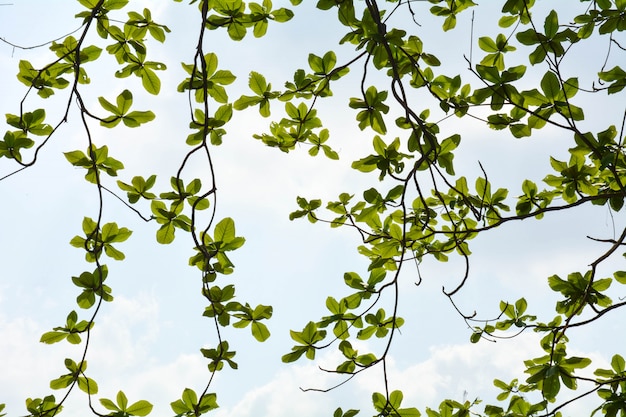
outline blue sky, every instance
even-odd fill
[[[330,394],[302,393],[298,387],[327,388],[338,381],[316,368],[339,358],[335,352],[321,354],[319,362],[282,365],[279,357],[290,350],[289,328],[298,330],[308,321],[325,315],[325,296],[345,296],[342,277],[345,271],[363,272],[368,264],[355,252],[359,237],[350,231],[288,220],[288,214],[296,208],[295,197],[332,199],[342,191],[367,189],[374,177],[348,169],[352,159],[367,155],[372,135],[353,126],[354,113],[345,106],[358,81],[356,70],[319,111],[331,131],[332,146],[340,153],[340,162],[310,157],[304,148],[286,155],[251,138],[251,134],[266,131],[268,122],[251,109],[236,114],[223,146],[213,149],[220,189],[218,217],[232,216],[247,244],[232,256],[236,269],[232,279],[242,300],[274,305],[274,319],[268,324],[273,336],[264,344],[257,343],[246,331],[227,331],[227,338],[238,353],[240,370],[219,373],[213,385],[221,408],[214,413],[219,417],[328,415],[338,405],[370,411],[371,390],[380,390],[380,378],[375,369]],[[0,233],[0,396],[11,416],[24,414],[23,399],[50,394],[48,382],[62,373],[64,357],[77,357],[78,349],[65,343],[49,346],[37,343],[41,333],[63,323],[77,293],[69,278],[93,266],[85,264],[82,253],[67,242],[80,231],[82,216],[96,216],[95,191],[61,153],[86,147],[74,112],[34,167],[0,183],[2,229]],[[119,388],[133,401],[142,397],[155,405],[154,415],[164,415],[186,386],[200,392],[210,374],[198,348],[214,343],[210,322],[201,316],[205,304],[199,294],[199,274],[187,265],[191,243],[183,233],[168,247],[154,242],[155,224],[145,224],[113,199],[105,200],[105,219],[133,229],[132,239],[120,246],[128,258],[123,263],[108,262],[115,301],[105,306],[98,319],[88,359],[92,377],[100,383],[100,397],[113,398]],[[447,265],[426,261],[420,268],[425,283],[416,288],[416,270],[404,273],[400,309],[407,322],[392,351],[391,386],[405,391],[405,403],[419,408],[434,407],[445,397],[492,398],[491,380],[521,377],[522,360],[539,353],[535,335],[529,334],[508,342],[469,344],[469,331],[439,289],[454,286],[463,269],[453,258]],[[609,239],[625,220],[598,207],[508,225],[474,240],[471,280],[457,300],[459,305],[487,317],[496,316],[499,299],[526,297],[533,311],[550,313],[555,299],[545,292],[547,276],[583,270],[604,248],[585,240],[586,234]],[[186,97],[174,91],[183,74],[178,62],[191,60],[195,27],[193,5],[134,0],[135,10],[151,7],[154,19],[173,29],[164,46],[151,43],[153,60],[168,62],[169,70],[162,75],[163,91],[157,99],[136,93],[136,108],[155,110],[156,122],[139,129],[94,130],[96,142],[107,145],[126,165],[119,178],[126,181],[136,175],[160,174],[164,185],[186,151]],[[247,74],[251,69],[264,73],[277,88],[299,67],[306,67],[308,52],[338,51],[339,63],[353,56],[353,50],[335,47],[342,32],[309,2],[295,9],[296,19],[284,25],[271,25],[267,38],[233,43],[217,32],[209,33],[208,47],[218,54],[221,67],[239,76],[230,98],[247,93]],[[569,138],[549,129],[530,139],[515,140],[466,120],[452,119],[441,125],[443,130],[460,131],[464,139],[456,158],[456,170],[471,179],[481,174],[477,160],[485,167],[494,186],[510,186],[514,196],[525,177],[539,181],[550,171],[548,154],[565,160]],[[22,45],[38,44],[67,33],[78,26],[72,16],[81,8],[73,1],[14,0],[13,5],[0,7],[0,37]],[[445,36],[431,37],[439,23],[419,4],[421,26],[411,26],[435,55],[455,60],[448,65],[458,72],[466,70],[460,54],[469,54],[469,13],[459,21],[459,29]],[[20,58],[43,64],[48,53],[43,49],[23,51],[0,43],[1,113],[16,113],[25,88],[14,78]],[[620,330],[615,321],[607,321],[594,332],[572,333],[572,352],[593,357],[595,366],[606,365],[606,346],[619,344]],[[97,109],[97,95],[112,99],[124,88],[141,91],[137,79],[113,79],[109,67],[87,67],[94,82],[89,105]],[[620,121],[624,103],[602,97],[602,104],[584,107],[591,131]],[[488,4],[476,8],[474,40],[496,25]],[[67,403],[65,416],[83,415],[86,397],[77,391]],[[27,105],[45,106],[50,117],[62,110],[64,92],[42,104],[32,97]],[[580,54],[587,60],[603,58],[604,43]],[[207,177],[205,166],[193,165],[187,177]],[[6,159],[1,159],[0,176],[12,171]],[[556,1],[552,6],[562,11],[567,1]],[[596,69],[591,67],[585,74],[591,80]],[[615,268],[624,268],[623,260],[616,259]],[[571,71],[581,70],[575,62]]]

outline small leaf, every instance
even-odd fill
[[[55,331],[50,331],[43,334],[40,339],[40,342],[48,344],[51,344],[56,343],[65,339],[68,335],[69,334],[65,332]]]
[[[255,321],[253,321],[251,327],[252,334],[255,338],[256,340],[260,342],[264,342],[266,340],[270,337],[270,333],[265,324]]]
[[[117,107],[120,111],[120,115],[126,114],[129,110],[131,106],[133,101],[133,97],[131,92],[130,91],[126,89],[117,97]]]
[[[626,271],[617,271],[614,273],[614,277],[616,281],[622,284],[626,284]]]
[[[541,81],[541,87],[545,95],[548,99],[553,101],[557,99],[561,91],[561,86],[557,77],[557,75],[549,71],[544,76]]]
[[[259,73],[252,71],[249,78],[249,86],[253,92],[260,96],[264,95],[268,88],[268,85],[263,75]]]
[[[225,218],[217,224],[215,228],[215,240],[225,242],[227,243],[231,241],[235,238],[235,224],[232,218]]]
[[[99,400],[103,407],[104,407],[108,410],[115,411],[120,411],[119,407],[117,407],[114,402],[110,400],[105,398],[103,398]]]
[[[147,415],[153,410],[153,406],[149,401],[141,400],[136,402],[126,409],[126,412],[129,414],[142,417]]]

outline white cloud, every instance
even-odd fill
[[[216,413],[216,417],[250,417],[260,415],[270,415],[274,417],[327,415],[332,404],[330,396],[319,393],[303,392],[299,387],[303,385],[323,386],[328,384],[328,376],[320,371],[316,366],[310,364],[306,365],[295,365],[280,371],[272,377],[271,381],[244,394],[241,400],[231,408],[221,409]]]
[[[37,343],[42,333],[49,329],[43,329],[40,324],[26,317],[10,318],[0,313],[0,332],[2,339],[0,346],[0,391],[2,395],[0,402],[6,403],[7,407],[6,411],[11,415],[23,415],[25,410],[24,403],[25,398],[35,398],[50,394],[50,390],[48,381],[61,375],[65,369],[62,362],[64,357],[71,357],[75,346],[57,345],[53,347]],[[60,358],[52,361],[51,358]]]
[[[150,351],[159,334],[159,308],[157,299],[152,295],[141,293],[136,297],[132,299],[118,295],[112,304],[104,304],[98,318],[93,334],[93,346],[89,355],[98,358],[98,364],[106,370],[112,367],[124,369],[131,367],[134,363],[147,361],[151,356]]]
[[[466,392],[469,400],[494,397],[493,379],[497,378],[507,381],[523,374],[523,360],[537,355],[538,347],[537,343],[538,337],[534,334],[524,334],[512,341],[502,341],[495,343],[483,341],[477,344],[465,343],[458,344],[432,345],[428,350],[428,357],[422,361],[406,366],[406,352],[403,352],[402,366],[398,363],[395,356],[390,356],[388,362],[388,378],[391,390],[400,389],[404,394],[403,405],[416,407],[421,410],[427,407],[436,408],[443,399],[448,398],[461,400]],[[383,390],[381,374],[378,370],[359,379],[357,383],[364,394]]]
[[[207,380],[209,376],[206,365],[206,361],[198,354],[183,354],[166,363],[144,363],[140,370],[135,369],[120,373],[115,380],[108,383],[109,387],[122,388],[132,402],[142,398],[149,401],[154,405],[155,415],[171,412],[170,403],[181,397],[183,389],[187,387],[193,389],[199,394]],[[110,397],[115,395],[117,391],[109,393]]]
[[[98,408],[97,398],[114,398],[119,389],[123,390],[131,401],[146,399],[154,403],[156,410],[169,410],[169,403],[179,397],[184,387],[196,387],[204,385],[209,376],[205,361],[199,353],[189,354],[179,354],[170,360],[157,357],[158,343],[163,343],[164,339],[159,337],[159,324],[158,305],[154,296],[143,293],[133,299],[118,296],[113,304],[105,304],[93,332],[87,359],[88,365],[87,374],[98,382],[100,392],[93,398]],[[50,380],[66,372],[63,363],[63,358],[72,358],[78,362],[84,344],[76,346],[63,342],[52,345],[37,344],[41,333],[49,331],[31,319],[22,317],[12,318],[0,314],[0,332],[3,342],[0,346],[0,388],[2,395],[0,402],[7,403],[7,411],[12,415],[23,414],[23,402],[27,397],[34,398],[52,394],[59,400],[66,391],[52,391],[48,386]],[[86,397],[77,391],[65,405],[64,415],[72,416],[83,415]],[[182,351],[188,348],[184,339],[176,342]]]
[[[427,407],[436,408],[444,398],[462,399],[465,391],[469,400],[495,397],[496,390],[491,383],[495,377],[508,382],[511,378],[523,376],[523,359],[536,356],[538,337],[534,334],[525,334],[514,342],[491,343],[485,342],[474,345],[469,343],[431,346],[427,359],[406,367],[401,367],[392,355],[388,360],[388,379],[391,390],[400,389],[404,392],[403,406],[416,407],[423,411]],[[327,351],[315,364],[291,365],[267,377],[268,382],[248,391],[233,405],[225,405],[216,412],[216,417],[246,417],[256,415],[271,415],[277,417],[297,415],[302,416],[328,415],[339,405],[344,409],[360,408],[365,415],[372,409],[371,396],[373,391],[384,392],[380,366],[358,375],[346,384],[328,393],[312,392],[302,392],[299,388],[327,389],[345,379],[322,371],[317,367],[331,368],[341,361],[341,355],[335,351]],[[354,346],[361,351],[368,351],[367,343],[359,342]]]

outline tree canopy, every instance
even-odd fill
[[[274,307],[250,295],[234,267],[251,261],[238,254],[247,241],[235,224],[240,220],[220,203],[240,191],[220,185],[239,168],[220,163],[220,149],[236,139],[249,148],[272,147],[286,155],[280,162],[307,152],[323,168],[330,162],[361,175],[335,196],[323,199],[302,188],[287,218],[337,229],[324,236],[331,240],[343,230],[362,261],[319,282],[304,281],[286,289],[270,281],[281,269],[280,257],[257,267],[264,284],[284,297],[305,298],[309,286],[321,286],[327,300],[312,318],[298,311],[281,312],[296,317],[302,326],[289,331],[292,345],[283,347],[282,363],[315,361],[331,350],[319,372],[336,374],[336,385],[306,389],[327,392],[343,388],[367,374],[375,374],[380,387],[355,409],[350,401],[336,405],[333,417],[372,413],[377,416],[562,416],[581,403],[587,415],[626,416],[626,363],[622,346],[603,325],[623,332],[626,274],[626,226],[622,212],[626,196],[625,105],[626,72],[621,66],[626,48],[626,0],[535,1],[409,0],[291,0],[287,2],[227,0],[174,0],[177,16],[159,15],[157,5],[140,8],[137,0],[77,0],[79,29],[41,45],[25,45],[0,33],[6,51],[34,51],[33,59],[10,60],[21,84],[21,95],[3,97],[10,107],[0,145],[0,187],[17,184],[29,171],[43,177],[56,175],[54,170],[38,168],[57,156],[55,144],[80,146],[63,151],[62,160],[83,183],[59,176],[68,188],[49,199],[88,192],[90,203],[61,213],[42,210],[45,222],[63,224],[69,243],[83,258],[51,261],[72,264],[73,299],[60,299],[67,311],[39,340],[45,344],[68,344],[77,346],[74,357],[51,357],[60,364],[58,375],[48,382],[51,393],[26,398],[28,416],[54,416],[63,412],[69,398],[85,396],[81,415],[139,416],[154,415],[198,416],[216,412],[221,390],[237,388],[216,386],[217,373],[238,372],[241,351],[255,351],[255,345],[231,342],[234,329],[246,329],[258,343],[269,339]],[[202,299],[210,346],[197,346],[207,368],[204,386],[180,387],[180,397],[169,399],[171,410],[153,410],[152,399],[128,398],[121,386],[113,399],[101,395],[97,377],[89,371],[100,358],[92,353],[90,341],[97,337],[99,320],[125,283],[113,279],[116,262],[131,262],[124,247],[128,240],[154,239],[163,246],[183,241],[187,252],[177,257],[180,269],[194,268],[198,291],[185,297]],[[395,346],[414,322],[437,318],[409,314],[411,305],[438,296],[466,329],[465,339],[474,344],[507,343],[512,351],[524,334],[535,333],[539,354],[523,360],[522,371],[514,380],[491,374],[493,399],[443,398],[433,405],[404,402],[407,387],[399,386],[390,370]],[[534,304],[524,282],[511,283],[512,290],[492,306],[466,288],[478,278],[472,268],[474,246],[490,239],[515,240],[514,232],[585,209],[584,216],[606,216],[613,234],[593,230],[584,238],[594,246],[564,274],[552,272],[540,277],[550,305]],[[307,15],[318,31],[290,40],[312,50],[273,49],[259,40]],[[3,232],[2,239],[35,260],[44,259],[49,239],[43,231],[32,238]],[[30,221],[11,211],[15,200],[28,200],[30,205],[46,206],[46,200],[3,192],[3,228]],[[597,344],[609,352],[604,365],[579,352],[579,338],[600,327]],[[130,127],[147,149],[114,143]],[[250,199],[240,215],[262,223],[254,207],[262,201]],[[172,61],[163,48],[173,37],[184,62]],[[185,108],[171,106],[166,115],[155,112],[156,104],[172,102],[184,96]],[[454,279],[439,280],[440,263],[454,263]],[[297,263],[333,262],[295,251]],[[243,123],[255,127],[250,138],[231,137]],[[222,61],[252,68],[244,78]],[[241,51],[237,61],[224,59],[223,48]],[[541,245],[542,236],[524,236],[524,246]],[[67,33],[73,28],[47,21],[53,32]],[[266,245],[280,252],[285,244],[266,236]],[[584,218],[561,229],[586,230]],[[311,182],[332,182],[320,168]],[[248,179],[262,195],[266,183]],[[358,144],[344,137],[348,125]],[[146,173],[128,165],[141,160]],[[479,143],[485,137],[497,137],[498,143]],[[417,296],[406,296],[407,287],[415,287]],[[522,142],[530,153],[515,153]],[[272,82],[286,71],[290,78]]]

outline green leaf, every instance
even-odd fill
[[[179,400],[170,403],[170,405],[173,411],[178,415],[184,415],[189,412],[193,412],[193,408],[186,405],[183,401]]]
[[[551,11],[544,21],[544,29],[546,37],[553,38],[556,34],[559,28],[557,11],[552,10]]]
[[[145,416],[149,414],[153,409],[153,405],[147,401],[141,400],[136,402],[126,409],[126,412],[131,415],[138,416]]]
[[[300,358],[307,351],[307,347],[294,347],[292,352],[289,353],[282,356],[281,359],[283,363],[289,363],[294,362]]]
[[[617,271],[614,273],[614,277],[616,281],[622,284],[626,284],[626,271]]]
[[[125,115],[122,119],[123,123],[128,127],[138,127],[142,124],[152,121],[155,117],[155,114],[151,111],[134,111]]]
[[[246,96],[244,95],[235,101],[233,105],[236,110],[242,110],[254,105],[258,104],[264,100],[264,98],[256,96]]]
[[[108,101],[103,97],[98,97],[98,99],[102,107],[106,110],[116,115],[121,115],[121,111],[114,105]]]
[[[98,0],[78,0],[79,3],[85,7],[89,9],[91,9],[95,8],[98,3]]]
[[[251,328],[252,334],[258,342],[263,342],[266,340],[270,337],[270,333],[266,326],[262,323],[256,321],[252,321]]]
[[[268,85],[263,75],[259,73],[252,71],[249,77],[249,86],[253,92],[262,97],[268,89]]]
[[[560,95],[561,91],[561,86],[558,79],[557,75],[550,71],[546,72],[542,79],[540,84],[544,94],[549,100],[554,101],[558,99]]]
[[[625,372],[626,370],[626,362],[622,356],[617,354],[616,354],[612,357],[611,364],[611,365],[613,369],[616,373],[621,374]]]
[[[225,218],[219,222],[215,227],[215,241],[221,241],[226,243],[230,242],[235,239],[235,224],[233,218]]]
[[[147,92],[154,95],[158,95],[160,91],[161,86],[161,82],[159,78],[154,71],[148,68],[143,68],[143,70],[139,73],[142,81],[143,86]]]
[[[67,387],[72,383],[73,379],[71,375],[64,375],[59,378],[51,380],[49,385],[51,389],[62,389]]]
[[[168,244],[173,242],[175,238],[175,227],[172,222],[168,222],[163,225],[157,230],[156,235],[156,239],[158,243],[163,244]]]
[[[513,25],[513,24],[517,22],[518,18],[518,16],[501,16],[498,23],[500,27],[505,28],[507,28]]]
[[[626,71],[619,67],[620,66],[616,66],[608,71],[599,72],[598,75],[601,80],[611,82],[611,84],[608,88],[608,93],[612,94],[622,91],[626,86]]]
[[[82,391],[91,395],[99,393],[98,392],[98,385],[93,379],[81,376],[79,376],[77,382],[78,386]]]
[[[116,101],[117,103],[117,109],[119,109],[121,115],[126,114],[129,110],[131,106],[133,101],[133,97],[131,92],[130,91],[126,89],[118,96]]]
[[[128,401],[126,395],[120,390],[117,395],[116,398],[117,403],[119,406],[121,410],[126,410],[127,404],[128,406]]]
[[[197,404],[198,400],[197,395],[194,390],[188,388],[184,389],[183,394],[181,398],[185,404],[189,406],[193,406]]]
[[[72,165],[77,166],[89,166],[90,162],[86,155],[82,152],[77,150],[78,151],[65,152],[64,155],[65,157]]]
[[[66,332],[54,331],[50,331],[43,334],[40,339],[40,342],[48,344],[51,344],[56,343],[65,339],[66,339],[69,334]]]
[[[488,37],[480,37],[478,42],[479,46],[483,51],[490,52],[498,52],[499,50],[494,40]]]
[[[104,398],[103,398],[99,400],[102,406],[106,408],[107,410],[116,411],[121,411],[120,408],[115,405],[111,400]]]

